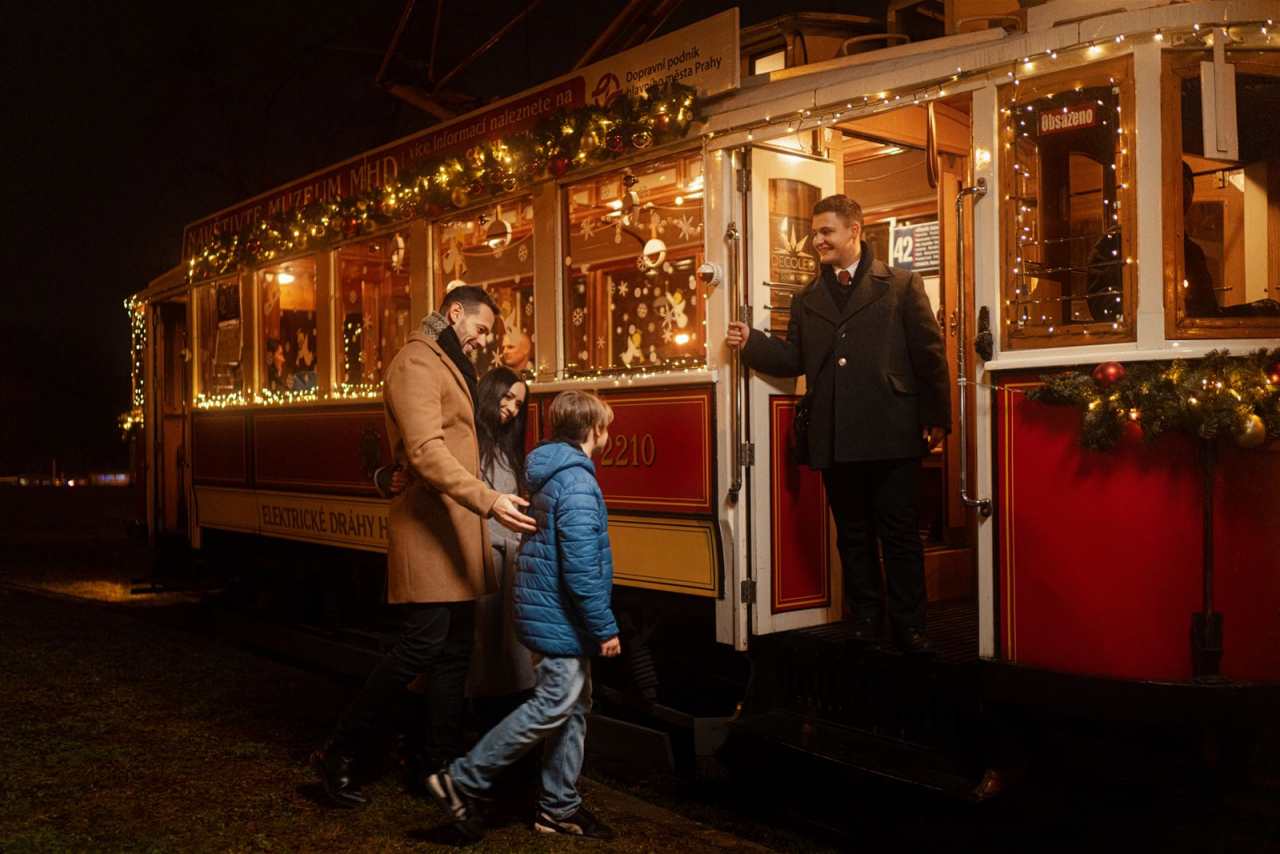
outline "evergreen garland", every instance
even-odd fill
[[[1267,436],[1280,436],[1280,348],[1260,349],[1244,357],[1231,357],[1229,351],[1212,351],[1195,364],[1180,359],[1169,363],[1139,363],[1120,370],[1115,382],[1107,382],[1101,368],[1092,375],[1078,372],[1042,376],[1043,385],[1027,391],[1028,399],[1043,403],[1075,406],[1083,412],[1082,447],[1104,451],[1120,441],[1126,421],[1139,423],[1144,440],[1148,442],[1167,432],[1178,431],[1199,439],[1212,441],[1225,436],[1236,439],[1257,426],[1252,417],[1260,419]]]
[[[344,197],[314,202],[258,221],[237,232],[217,234],[188,260],[190,279],[199,280],[219,275],[296,250],[323,245],[421,215],[436,219],[448,209],[463,207],[488,196],[512,192],[546,176],[558,179],[569,171],[683,138],[692,124],[702,119],[694,88],[671,81],[651,86],[639,97],[619,96],[606,107],[589,105],[568,110],[541,119],[529,130],[496,140],[482,140],[464,154],[430,158],[398,173],[386,186]]]

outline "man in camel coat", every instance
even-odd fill
[[[469,353],[483,345],[495,322],[496,306],[482,287],[464,286],[448,292],[439,311],[429,315],[391,362],[385,376],[384,401],[389,438],[395,462],[415,474],[415,482],[391,502],[388,532],[388,603],[402,606],[406,620],[396,644],[376,668],[339,723],[334,736],[310,759],[332,803],[349,808],[369,803],[351,779],[350,766],[354,754],[415,678],[427,671],[425,757],[427,771],[462,752],[461,729],[465,706],[464,688],[474,639],[474,601],[497,588],[486,518],[492,517],[516,532],[534,530],[534,520],[519,511],[528,501],[490,489],[481,478],[473,403],[477,377]]]

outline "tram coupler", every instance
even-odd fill
[[[1220,663],[1223,651],[1223,614],[1219,612],[1195,612],[1192,616],[1190,635],[1194,680],[1203,683],[1212,683],[1229,681],[1220,675]]]

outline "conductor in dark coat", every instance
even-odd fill
[[[809,440],[809,467],[821,470],[836,528],[846,593],[854,611],[854,638],[867,642],[877,639],[883,613],[878,538],[889,588],[889,611],[895,645],[911,653],[931,653],[934,647],[924,633],[926,596],[918,503],[922,456],[938,445],[950,430],[950,384],[942,336],[919,275],[885,265],[862,239],[861,206],[844,194],[822,199],[813,209],[812,241],[822,263],[822,272],[793,298],[786,339],[772,337],[739,322],[729,324],[727,344],[740,348],[744,364],[764,374],[780,377],[805,375],[807,388],[813,390]]]

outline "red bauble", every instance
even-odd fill
[[[485,175],[486,180],[489,184],[497,186],[501,185],[504,179],[504,173],[499,170],[491,170]]]
[[[423,214],[428,218],[435,219],[441,216],[444,211],[440,205],[433,203],[428,203],[423,206]]]
[[[1124,367],[1121,363],[1113,361],[1109,361],[1100,364],[1096,367],[1093,373],[1093,377],[1095,381],[1100,387],[1105,388],[1118,381],[1124,378],[1126,372]]]
[[[555,155],[548,160],[547,168],[549,173],[556,178],[562,177],[567,173],[569,165],[569,159],[562,155]]]
[[[605,143],[608,150],[614,153],[618,153],[623,150],[625,143],[623,135],[619,132],[613,131],[606,136]]]
[[[481,181],[477,179],[472,181],[468,189],[471,195],[478,196],[482,194],[484,189]]]
[[[357,217],[352,216],[346,219],[343,224],[343,232],[349,237],[357,234],[361,227],[361,220]]]
[[[526,170],[529,177],[536,178],[541,173],[544,168],[544,164],[541,162],[536,160],[532,160],[526,165]]]
[[[653,128],[656,130],[665,130],[668,126],[670,122],[670,116],[665,113],[661,113],[653,118]]]

